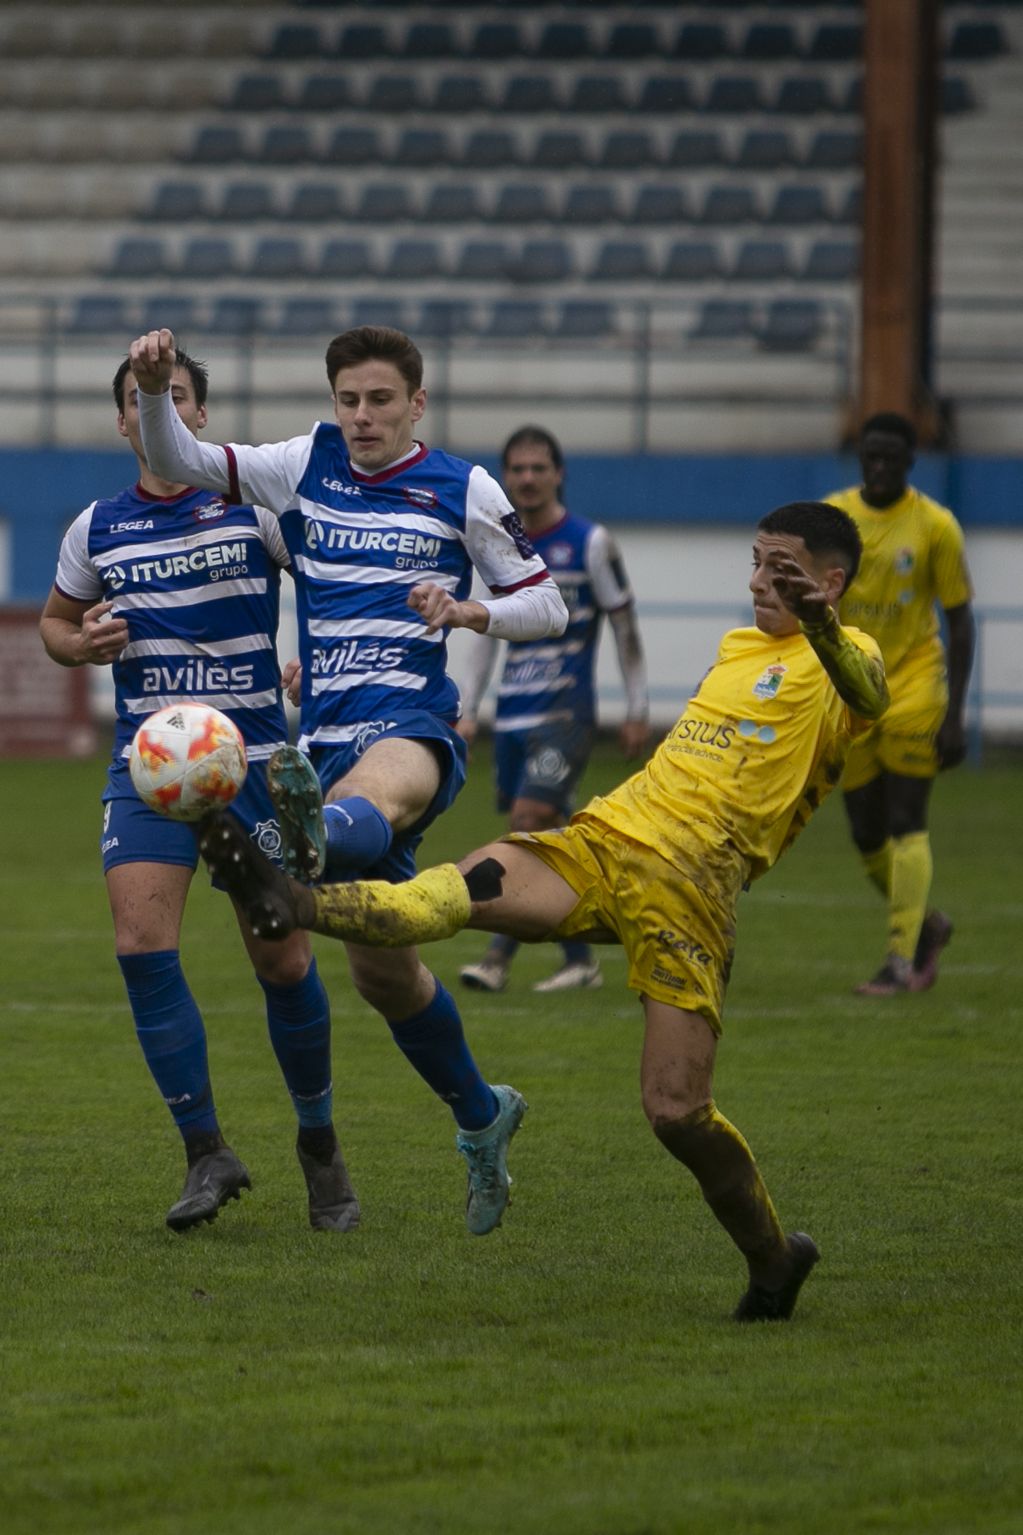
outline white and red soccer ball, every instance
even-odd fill
[[[178,704],[157,711],[139,727],[132,744],[129,765],[132,782],[141,799],[151,808],[177,821],[194,822],[230,803],[240,791],[247,773],[247,758],[243,738],[234,723],[222,712],[202,704]]]

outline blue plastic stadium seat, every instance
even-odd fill
[[[344,206],[340,190],[336,182],[308,181],[297,183],[292,187],[287,207],[287,219],[297,222],[323,222],[339,220],[344,216]]]
[[[198,309],[194,298],[180,294],[148,295],[143,305],[140,318],[141,333],[164,328],[170,329],[180,342],[182,335],[196,326]]]
[[[603,113],[622,113],[628,110],[629,104],[624,81],[618,75],[577,75],[573,81],[566,105],[569,111],[592,114]]]
[[[318,335],[329,337],[338,331],[337,315],[332,301],[326,298],[314,297],[292,297],[283,302],[275,329],[282,335]]]
[[[411,219],[413,215],[413,206],[409,187],[402,182],[371,182],[364,184],[351,216],[362,222],[374,223],[382,226]]]
[[[485,79],[481,75],[451,74],[440,77],[436,82],[432,96],[428,104],[431,109],[445,115],[454,116],[464,113],[480,112],[490,110],[490,97]]]
[[[188,240],[184,247],[179,268],[181,275],[192,279],[199,278],[215,279],[225,275],[233,275],[237,270],[237,261],[234,245],[229,238],[202,236]]]
[[[708,281],[723,276],[720,254],[716,245],[710,241],[694,241],[681,240],[673,242],[667,254],[661,273],[662,279],[668,281],[694,282]]]
[[[223,190],[217,213],[219,220],[240,223],[275,218],[273,187],[266,181],[229,182]]]
[[[823,325],[822,307],[813,300],[784,298],[772,300],[768,305],[763,323],[757,329],[757,340],[764,349],[778,351],[805,351],[812,347],[820,335]]]
[[[407,29],[400,50],[402,55],[412,60],[438,59],[457,55],[460,51],[454,29],[448,22],[428,21],[411,21]]]
[[[158,238],[130,236],[120,240],[114,252],[110,267],[111,272],[120,276],[134,278],[147,278],[163,274],[168,269],[164,242]]]
[[[350,23],[341,30],[336,51],[338,59],[364,61],[388,56],[392,52],[388,39],[386,28],[378,23]]]
[[[371,77],[364,102],[367,110],[384,115],[415,111],[421,108],[418,79],[415,75],[407,74],[398,75],[380,74]]]
[[[512,114],[546,113],[559,111],[560,103],[553,79],[549,76],[531,74],[527,75],[516,74],[507,78],[499,99],[498,110]]]
[[[976,107],[976,99],[968,80],[959,76],[946,76],[941,80],[940,99],[942,112],[947,115],[953,115],[972,110]]]
[[[468,56],[474,59],[494,61],[511,59],[523,56],[526,51],[518,25],[513,22],[484,21],[476,27],[468,51]]]
[[[110,334],[119,337],[119,344],[123,344],[123,337],[133,329],[133,323],[129,316],[124,300],[120,296],[100,294],[85,294],[75,299],[67,328],[75,333],[90,334]]]
[[[712,62],[729,56],[732,51],[725,26],[716,22],[686,22],[679,28],[672,50],[674,57],[696,62]]]
[[[325,163],[351,167],[372,165],[379,162],[381,156],[377,129],[365,127],[350,127],[343,125],[335,129],[328,143],[324,157]]]
[[[216,334],[250,335],[261,328],[262,306],[259,300],[249,295],[234,294],[215,298],[211,311],[208,329]]]
[[[794,59],[801,55],[794,27],[787,23],[758,21],[750,24],[743,38],[739,51],[741,57],[750,61],[767,62]]]
[[[347,77],[339,73],[309,75],[301,82],[296,100],[296,108],[302,112],[337,112],[348,108],[351,103],[351,91]]]
[[[666,163],[668,167],[680,169],[695,169],[710,168],[720,164],[723,158],[720,136],[716,130],[697,130],[683,129],[676,133],[669,148]]]
[[[519,154],[516,136],[506,129],[478,129],[469,134],[462,152],[461,163],[466,167],[480,169],[491,169],[512,166],[518,163]]]
[[[423,221],[440,223],[456,226],[477,221],[481,216],[479,189],[472,183],[437,183],[430,187],[421,215]]]
[[[807,52],[808,59],[817,62],[856,62],[863,54],[863,27],[860,23],[825,22],[818,25],[811,39]]]
[[[859,245],[850,241],[820,240],[812,245],[802,273],[804,280],[812,282],[847,282],[855,279],[859,272]]]
[[[634,224],[652,224],[667,225],[682,222],[688,217],[686,196],[681,186],[673,184],[641,184],[637,187],[632,205],[628,215],[628,222]]]
[[[391,160],[392,165],[404,168],[417,169],[428,169],[448,164],[452,156],[447,133],[442,128],[404,128],[399,135]]]
[[[280,60],[309,60],[321,57],[325,49],[324,40],[318,27],[312,24],[302,23],[283,23],[276,28],[267,51],[267,57]]]
[[[348,323],[353,327],[368,325],[404,330],[407,322],[404,307],[399,300],[376,297],[369,297],[354,300],[350,308]]]
[[[533,222],[549,222],[552,217],[547,187],[540,182],[506,184],[499,188],[491,215],[494,222],[514,224]]]
[[[215,165],[226,164],[246,158],[245,142],[240,127],[225,125],[208,125],[199,128],[186,158],[194,164]]]
[[[753,333],[753,305],[750,301],[742,300],[708,299],[701,305],[695,326],[689,331],[689,339],[696,341],[725,342],[749,340]]]
[[[699,215],[701,223],[718,225],[733,225],[758,221],[758,210],[756,197],[753,187],[728,183],[714,183],[707,188]]]
[[[414,281],[444,276],[444,264],[441,249],[436,240],[418,238],[395,241],[381,269],[381,277],[395,281]]]
[[[766,217],[768,224],[790,226],[805,225],[829,221],[829,210],[823,187],[817,184],[786,184],[778,187]]]
[[[596,281],[619,281],[646,280],[655,276],[655,266],[650,250],[645,242],[633,240],[606,240],[601,246],[588,274],[590,279]]]
[[[236,82],[226,103],[227,109],[243,112],[257,112],[283,109],[286,105],[283,81],[278,75],[242,75]]]
[[[785,115],[811,116],[833,110],[833,103],[828,81],[821,76],[792,76],[781,79],[773,105],[773,111]]]
[[[611,183],[582,183],[568,186],[561,209],[561,221],[572,224],[597,224],[615,221],[619,216],[617,187]]]
[[[514,281],[536,283],[556,283],[566,279],[572,275],[573,261],[571,249],[564,240],[548,239],[525,240],[517,257],[513,260],[510,273]]]
[[[781,281],[791,275],[791,265],[787,246],[781,241],[754,239],[742,242],[729,275],[733,280],[749,282]]]
[[[858,168],[862,162],[863,150],[862,134],[857,130],[842,130],[822,129],[815,133],[810,143],[805,162],[806,166],[811,169],[827,171],[839,171]]]
[[[151,218],[177,223],[204,218],[207,214],[204,184],[195,181],[177,182],[162,182],[156,188],[149,214]]]
[[[506,279],[512,263],[512,256],[504,241],[482,240],[468,240],[461,246],[454,269],[454,277],[468,281],[501,281]]]
[[[611,25],[603,51],[605,56],[618,61],[645,59],[658,56],[662,49],[658,31],[655,25],[647,22],[623,21]]]
[[[861,183],[855,183],[849,187],[845,195],[840,201],[835,213],[835,223],[840,224],[848,224],[858,226],[862,223],[863,209],[863,188]]]
[[[947,56],[954,59],[975,61],[993,58],[1008,51],[1008,45],[1001,27],[996,21],[959,21],[953,29],[946,48]]]
[[[365,240],[346,238],[334,238],[324,243],[315,266],[316,276],[340,280],[372,275],[372,258],[369,243]]]
[[[536,57],[555,60],[576,60],[588,56],[592,50],[589,28],[582,22],[564,21],[546,22],[539,36],[534,52]]]
[[[432,339],[440,339],[470,333],[474,330],[474,306],[466,300],[450,299],[428,299],[421,304],[415,329],[416,335]]]
[[[660,155],[654,139],[646,130],[620,129],[613,130],[607,134],[599,151],[596,163],[600,169],[623,172],[657,166],[660,162]]]
[[[735,161],[737,167],[744,170],[771,171],[791,164],[794,158],[793,147],[788,133],[783,130],[748,130],[743,136]]]
[[[588,155],[582,135],[574,130],[551,129],[540,133],[532,153],[526,157],[531,166],[550,170],[573,169],[588,163]]]
[[[694,109],[694,99],[690,80],[684,76],[654,76],[646,79],[641,86],[636,105],[637,112],[651,114],[674,114]]]
[[[545,333],[547,329],[544,316],[544,307],[541,302],[525,300],[500,300],[494,304],[481,332],[486,338],[501,339],[516,339]]]
[[[764,104],[760,81],[757,77],[749,75],[719,75],[712,79],[702,107],[704,112],[734,116],[745,113],[763,111]]]
[[[561,339],[597,339],[613,335],[615,328],[615,307],[608,302],[585,300],[567,300],[560,305],[553,334]]]
[[[265,237],[257,241],[248,268],[249,275],[270,280],[295,279],[308,275],[308,262],[303,242],[297,238],[289,236]]]
[[[306,126],[298,124],[276,124],[268,127],[264,135],[256,158],[262,164],[284,166],[294,166],[308,163],[314,160],[316,156],[310,131]]]

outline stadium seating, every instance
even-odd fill
[[[545,328],[543,304],[527,300],[499,300],[493,306],[481,333],[488,339],[517,339],[542,332]]]
[[[805,351],[815,343],[823,329],[823,313],[820,305],[813,300],[784,298],[772,300],[767,306],[765,318],[757,330],[757,341],[762,348],[777,351]]]
[[[567,300],[560,306],[556,322],[552,332],[555,337],[566,340],[579,339],[591,340],[611,336],[614,332],[614,308],[610,303],[599,301],[577,300]]]
[[[327,298],[311,297],[287,298],[283,303],[276,323],[272,328],[282,336],[299,335],[316,335],[329,336],[336,333],[340,328],[334,304]]]
[[[672,243],[660,274],[667,282],[704,282],[724,275],[720,253],[715,243],[707,240],[691,241],[679,240]]]
[[[317,223],[337,221],[344,217],[345,209],[341,191],[336,182],[307,181],[296,183],[291,189],[286,211],[288,221],[300,223]]]
[[[67,327],[74,333],[86,335],[116,335],[122,337],[131,332],[132,323],[124,301],[120,296],[101,294],[84,294],[74,300]]]
[[[381,270],[381,276],[390,281],[412,282],[444,276],[444,264],[440,247],[436,241],[428,239],[398,240],[393,246]]]
[[[570,185],[565,193],[561,211],[561,219],[564,223],[580,225],[614,222],[619,215],[619,198],[617,186],[613,183],[598,183],[589,182]]]
[[[371,246],[363,239],[337,238],[325,241],[314,267],[314,274],[319,277],[340,280],[368,276],[373,270]]]
[[[308,262],[304,245],[301,240],[293,237],[265,237],[256,242],[247,270],[251,276],[273,281],[283,279],[300,279],[308,274]]]
[[[207,327],[211,333],[227,335],[252,335],[261,329],[263,311],[259,300],[246,293],[219,295],[212,304]]]
[[[710,299],[704,302],[699,311],[697,321],[688,333],[691,341],[730,342],[749,339],[753,333],[753,303],[747,300]]]
[[[274,218],[275,212],[274,190],[269,182],[248,180],[228,183],[223,190],[216,216],[224,222],[241,223]]]

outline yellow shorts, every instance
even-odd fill
[[[720,1034],[723,1003],[734,954],[735,932],[735,903],[726,911],[691,879],[651,849],[629,840],[581,812],[565,827],[549,832],[511,834],[505,840],[521,843],[559,874],[581,898],[570,914],[551,936],[561,939],[587,937],[593,942],[621,942],[628,960],[628,986],[636,992],[679,1009],[703,1014],[716,1034]],[[700,845],[693,841],[694,867],[700,856]]]
[[[855,738],[849,751],[842,781],[843,792],[859,789],[885,772],[913,778],[927,779],[936,777],[939,769],[935,738],[947,712],[948,696],[944,654],[936,646],[910,653],[887,679],[891,701],[888,710],[863,734]]]

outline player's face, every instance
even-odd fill
[[[176,367],[173,372],[171,383],[171,396],[179,416],[185,425],[194,435],[206,425],[207,419],[206,407],[197,405],[191,376],[186,368]],[[139,459],[144,461],[138,410],[138,386],[130,370],[124,378],[124,411],[117,416],[118,432],[127,439]]]
[[[422,416],[426,401],[425,390],[419,389],[410,395],[407,382],[393,363],[382,359],[370,359],[360,364],[340,370],[334,382],[334,400],[335,416],[353,459],[359,467],[375,471],[384,468],[410,451],[413,445],[413,428]]]
[[[759,532],[753,546],[753,572],[748,586],[752,594],[755,624],[764,634],[779,637],[799,631],[799,620],[782,601],[773,583],[774,562],[780,554],[794,560],[823,587],[826,579],[825,563],[811,555],[801,537],[789,534]]]
[[[502,474],[505,487],[513,506],[528,527],[530,519],[538,521],[551,514],[558,505],[563,476],[563,471],[555,466],[549,450],[543,443],[518,445],[510,450],[504,462]]]
[[[880,431],[869,431],[863,438],[860,451],[864,496],[870,505],[880,508],[890,505],[903,494],[912,462],[912,455],[905,440],[899,434]]]

